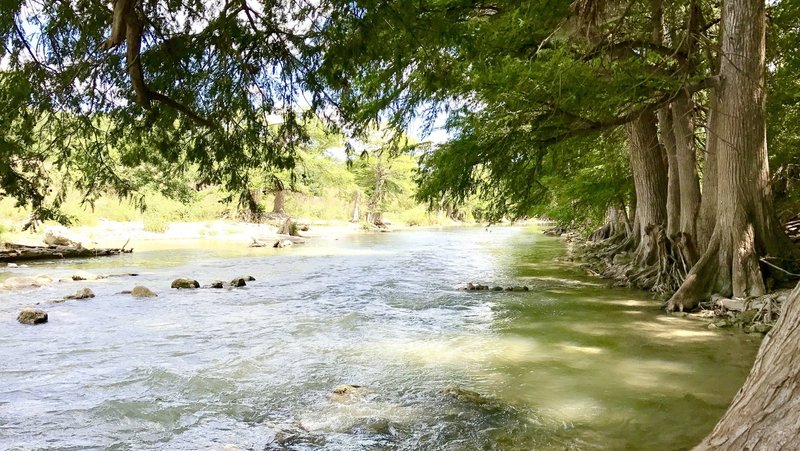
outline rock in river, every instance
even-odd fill
[[[224,288],[225,284],[223,281],[215,281],[208,285],[208,288],[220,289]]]
[[[185,278],[178,278],[173,281],[170,288],[182,289],[199,288],[200,284],[196,280]]]
[[[72,281],[94,281],[105,277],[86,271],[78,271],[71,276]]]
[[[84,288],[77,291],[74,294],[63,297],[64,300],[75,299],[84,299],[93,298],[96,296],[90,288]]]
[[[239,277],[234,279],[229,284],[233,287],[242,287],[246,286],[246,283],[244,278]]]
[[[155,297],[159,296],[148,288],[143,286],[136,286],[132,289],[131,294],[132,296],[138,298],[143,298]]]
[[[366,387],[358,385],[344,384],[336,387],[332,390],[331,399],[332,401],[348,403],[349,402],[364,400],[366,396],[370,393]]]
[[[45,323],[48,321],[48,317],[47,313],[43,310],[34,308],[23,308],[20,312],[17,318],[18,321],[23,324],[30,325]]]

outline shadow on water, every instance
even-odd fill
[[[0,295],[0,387],[0,448],[127,449],[559,449],[686,449],[709,431],[745,378],[759,342],[755,337],[707,330],[698,322],[667,316],[643,292],[607,288],[606,282],[585,276],[575,265],[555,260],[565,251],[562,243],[525,228],[496,228],[429,231],[354,236],[343,240],[320,240],[307,247],[276,251],[232,248],[231,244],[136,253],[121,258],[34,266],[16,271],[15,276],[39,273],[69,274],[77,268],[105,272],[140,272],[138,278],[114,278],[90,284],[97,298],[49,306],[50,324],[34,327],[17,326],[13,318],[20,307],[68,293],[83,285],[68,283]],[[238,290],[177,291],[167,288],[172,278],[189,275],[204,282],[252,273],[257,280]],[[456,289],[469,281],[497,285],[530,285],[530,292],[464,292]],[[133,284],[145,284],[159,293],[159,298],[144,300],[117,294]],[[340,384],[362,385],[351,397],[331,393]]]

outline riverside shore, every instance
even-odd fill
[[[268,224],[258,224],[220,220],[196,222],[170,222],[163,232],[146,231],[142,221],[121,222],[101,219],[96,225],[81,225],[69,227],[57,225],[45,225],[40,227],[37,232],[12,232],[3,234],[2,241],[12,243],[30,245],[42,245],[45,232],[50,231],[56,235],[65,237],[88,248],[118,248],[123,246],[139,250],[179,248],[198,241],[219,241],[247,246],[255,240],[262,241],[280,238],[278,227]],[[357,233],[365,233],[359,224],[344,222],[307,222],[300,219],[298,224],[308,224],[308,230],[299,233],[302,237],[332,239]]]

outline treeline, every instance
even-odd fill
[[[368,135],[365,140],[352,141],[359,152],[347,151],[345,135],[326,129],[320,121],[312,120],[308,123],[309,140],[297,146],[294,167],[281,170],[267,167],[253,168],[246,174],[247,184],[237,191],[230,191],[223,185],[206,183],[197,165],[188,164],[175,171],[166,184],[154,179],[145,167],[133,168],[125,176],[130,184],[137,187],[122,199],[112,190],[97,190],[91,193],[69,190],[60,197],[44,198],[50,208],[57,209],[61,222],[76,225],[94,225],[100,218],[121,221],[142,220],[146,231],[162,232],[173,222],[223,219],[257,223],[282,223],[288,218],[310,221],[334,221],[360,223],[365,227],[396,225],[408,226],[439,225],[473,221],[483,213],[480,204],[474,201],[456,206],[441,202],[429,206],[417,198],[417,157],[414,153],[414,145],[407,142],[404,151],[387,149],[383,132],[376,131]],[[23,227],[35,219],[35,211],[14,206],[14,198],[0,201],[5,230]],[[52,166],[47,175],[56,181],[67,176]],[[110,157],[117,157],[116,152],[110,151]]]

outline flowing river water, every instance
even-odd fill
[[[30,268],[8,269],[0,278],[41,273],[66,276],[78,269],[101,273],[140,273],[139,277],[115,277],[95,282],[66,282],[24,291],[0,292],[0,449],[329,449],[528,450],[627,449],[658,450],[687,449],[709,432],[749,372],[760,338],[739,333],[707,330],[702,322],[665,315],[645,292],[608,287],[608,282],[586,276],[577,265],[556,260],[566,251],[563,243],[529,228],[415,230],[317,240],[304,246],[285,249],[249,249],[238,244],[192,243],[111,258],[32,264]],[[238,289],[170,290],[171,279],[187,276],[204,283],[249,274],[257,279]],[[49,312],[49,324],[23,327],[14,320],[20,308],[37,303]],[[530,292],[459,292],[467,281],[506,286],[529,285]],[[97,297],[54,304],[46,303],[87,285]],[[142,284],[158,292],[158,298],[138,299],[118,292]],[[342,383],[364,386],[353,394],[337,395],[331,391]]]

